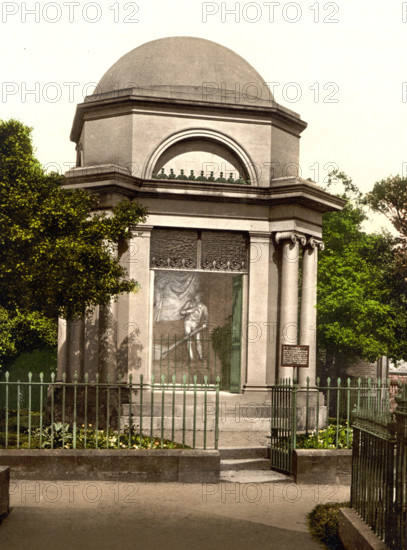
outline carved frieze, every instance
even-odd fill
[[[208,271],[237,272],[246,272],[248,267],[248,237],[243,233],[222,231],[156,228],[152,230],[151,241],[150,268],[163,269],[192,270],[196,269]]]

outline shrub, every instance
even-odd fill
[[[344,548],[338,536],[338,520],[339,508],[345,507],[349,507],[350,503],[332,503],[328,504],[318,504],[308,515],[308,526],[312,536],[317,540],[328,548],[335,550],[341,550]]]
[[[76,431],[76,449],[94,449],[98,448],[123,449],[152,449],[163,448],[167,449],[178,448],[183,448],[182,444],[177,443],[169,440],[163,439],[161,448],[161,438],[142,435],[136,432],[134,427],[130,430],[126,427],[120,433],[116,430],[110,429],[108,431],[100,429],[96,430],[90,424],[87,429],[85,426],[78,427]],[[40,431],[39,429],[33,430],[31,441],[31,448],[60,448],[73,449],[73,429],[66,423],[56,422],[52,426],[47,426]],[[24,441],[22,447],[26,446]],[[40,443],[40,434],[41,436],[41,446]]]
[[[92,425],[87,426],[78,426],[76,430],[76,449],[83,449],[161,449],[177,449],[190,447],[170,440],[147,436],[136,432],[137,428],[134,425],[130,431],[127,426],[119,432],[110,428],[108,431],[101,429],[96,430]],[[30,436],[26,425],[21,425],[19,437],[19,445],[21,449],[37,449],[41,448],[48,449],[72,449],[74,440],[72,427],[68,423],[56,422],[51,425],[47,425],[41,428],[32,427]],[[10,431],[7,438],[8,448],[17,448],[17,432]],[[0,431],[0,448],[5,448],[6,444],[5,432]]]
[[[338,445],[336,444],[337,432],[337,422],[331,420],[327,428],[317,432],[314,430],[309,436],[301,435],[297,435],[296,448],[301,449],[324,449],[347,448],[352,446],[353,432],[352,428],[349,429],[349,446],[347,441],[348,431],[348,422],[340,423],[338,426]]]

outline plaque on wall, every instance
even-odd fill
[[[299,367],[308,368],[309,364],[309,345],[282,345],[281,356],[281,366],[286,367]]]

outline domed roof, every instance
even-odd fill
[[[272,94],[261,76],[247,61],[231,50],[214,42],[205,39],[190,37],[169,37],[148,42],[134,49],[122,57],[107,71],[98,84],[94,94],[108,93],[130,88],[138,95],[170,98],[199,100],[248,105],[270,105],[273,100]]]

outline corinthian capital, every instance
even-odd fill
[[[310,237],[306,245],[313,249],[315,249],[316,248],[321,251],[324,250],[325,247],[323,241],[314,237]]]
[[[307,245],[306,244],[306,238],[304,234],[298,233],[294,231],[286,231],[284,232],[279,232],[275,234],[275,240],[277,244],[279,244],[284,241],[290,241],[294,244],[298,242],[303,246]]]

